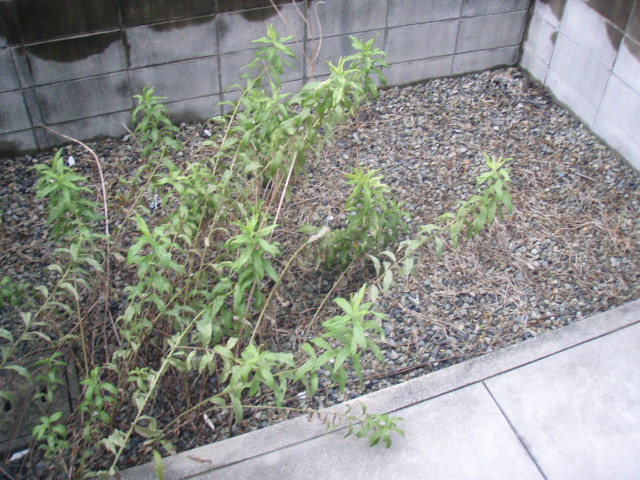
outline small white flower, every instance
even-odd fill
[[[72,167],[74,166],[76,162],[74,157],[73,156],[69,156],[67,159],[67,163],[68,167]]]
[[[14,453],[10,458],[9,460],[10,462],[14,461],[19,460],[29,453],[29,449],[24,450],[20,451]]]
[[[205,129],[203,133],[206,137],[210,137],[212,136],[212,132],[211,132],[207,129]]]
[[[153,210],[158,210],[161,206],[161,202],[159,198],[159,194],[155,193],[152,201],[149,206],[150,209]]]

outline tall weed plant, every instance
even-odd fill
[[[50,230],[59,245],[51,265],[52,287],[38,286],[38,308],[20,313],[23,323],[17,334],[2,328],[2,369],[13,370],[30,381],[56,388],[63,380],[63,369],[71,362],[78,372],[81,393],[69,416],[62,411],[43,416],[32,433],[51,469],[72,478],[116,475],[124,465],[125,452],[135,449],[156,461],[158,476],[163,476],[162,456],[177,450],[173,442],[183,424],[196,416],[226,411],[229,419],[228,432],[254,407],[297,410],[287,405],[288,397],[302,394],[312,400],[321,387],[320,377],[327,375],[341,393],[353,377],[362,381],[365,357],[384,358],[377,343],[385,335],[380,323],[386,316],[376,309],[376,298],[388,291],[398,275],[410,273],[419,247],[433,241],[440,252],[447,231],[454,247],[462,233],[471,237],[512,206],[508,190],[509,176],[502,159],[488,161],[489,172],[480,177],[478,194],[461,204],[457,212],[443,215],[432,225],[424,226],[415,238],[408,237],[406,215],[376,170],[354,169],[344,180],[353,189],[345,205],[348,223],[338,230],[310,228],[308,241],[292,253],[274,240],[279,231],[278,219],[292,183],[298,180],[307,160],[320,151],[334,128],[385,84],[386,55],[369,41],[352,38],[355,53],[330,64],[331,75],[326,80],[308,83],[298,94],[282,93],[282,75],[295,56],[284,38],[270,26],[245,74],[239,102],[226,105],[232,113],[218,119],[222,132],[203,143],[211,153],[205,160],[175,162],[169,151],[183,148],[165,107],[151,86],[146,86],[132,115],[143,154],[149,161],[130,188],[171,194],[171,204],[163,197],[161,214],[153,214],[138,190],[125,214],[137,233],[125,257],[121,253],[122,232],[101,228],[106,219],[89,180],[63,164],[60,152],[49,165],[39,166],[38,196],[48,201]],[[281,352],[274,349],[276,329],[270,330],[264,324],[277,306],[279,290],[307,249],[314,249],[321,260],[316,268],[339,265],[345,275],[354,268],[352,258],[369,259],[378,275],[348,298],[334,294],[335,284],[323,301],[335,304],[340,313],[307,328],[308,334],[293,351]],[[303,411],[318,416],[331,428],[342,426],[355,435],[389,446],[393,435],[401,434],[397,417],[368,411],[363,405],[361,415],[349,410],[328,420],[321,412]],[[176,383],[188,378],[173,419],[158,414],[156,407],[165,386]],[[46,376],[33,376],[19,356],[25,345],[38,352],[48,368]],[[112,266],[126,262],[132,282],[122,291],[113,291]],[[110,298],[125,298],[125,306],[113,313]],[[186,385],[201,393],[195,402]],[[261,405],[266,397],[273,397],[272,407]],[[13,392],[4,390],[0,396],[13,399]],[[218,388],[209,387],[214,378]]]

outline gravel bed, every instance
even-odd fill
[[[376,167],[411,214],[412,227],[428,223],[474,193],[476,176],[484,170],[484,153],[513,158],[510,164],[514,213],[438,260],[431,248],[422,249],[417,275],[394,285],[392,293],[378,300],[378,308],[389,316],[383,323],[387,338],[380,344],[386,357],[383,363],[367,358],[363,385],[351,381],[343,395],[329,387],[328,377],[321,379],[321,391],[312,399],[293,395],[286,405],[293,408],[322,407],[396,384],[573,323],[583,318],[640,297],[640,182],[637,173],[515,67],[451,78],[437,79],[409,87],[387,89],[336,133],[335,139],[294,186],[292,196],[283,213],[278,239],[289,253],[303,237],[295,232],[305,222],[336,227],[346,219],[342,204],[348,192],[343,175],[356,165]],[[3,245],[0,275],[31,283],[47,282],[43,272],[50,254],[43,202],[34,199],[35,174],[28,168],[51,158],[49,154],[0,160],[0,241]],[[298,266],[298,281],[287,288],[267,328],[278,334],[271,347],[284,351],[297,349],[307,324],[319,306],[319,298],[330,289],[336,275],[309,271]],[[115,203],[121,185],[117,177],[130,175],[143,163],[132,137],[90,144],[104,161],[105,174]],[[202,420],[185,424],[175,442],[181,451],[228,437],[226,427],[212,431]],[[233,429],[233,434],[260,428],[287,417],[288,413],[261,409]],[[187,146],[185,157],[206,154],[197,150],[210,123],[181,125]],[[82,174],[95,177],[91,158],[77,146],[68,146],[66,155],[73,155]],[[168,415],[184,407],[175,404],[172,389],[168,387],[156,407]],[[343,281],[338,292],[345,297],[367,280],[366,272]],[[12,328],[17,320],[15,310],[0,310],[0,326]],[[131,454],[122,464],[124,468],[149,459]],[[226,425],[226,415],[210,415],[214,425]],[[327,304],[320,319],[330,316],[335,308]],[[176,383],[175,392],[185,387]]]

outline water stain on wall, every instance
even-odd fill
[[[631,18],[629,20],[626,31],[627,34],[640,43],[640,0],[636,0],[636,6],[633,11]]]
[[[162,22],[186,18],[215,14],[215,2],[212,0],[138,0],[122,2],[123,6],[123,19],[125,27],[158,22]]]
[[[268,7],[272,7],[271,0],[218,0],[218,13],[236,11],[246,9],[250,9]],[[291,3],[291,0],[273,0],[276,5]],[[296,0],[297,3],[307,3],[311,0]]]
[[[610,42],[616,52],[618,51],[623,37],[623,33],[619,31],[616,27],[605,21],[607,35]]]
[[[615,25],[621,29],[624,30],[630,15],[633,2],[628,0],[587,0],[587,5],[609,20]]]
[[[624,43],[629,52],[640,62],[640,44],[637,43],[629,39],[626,39]]]
[[[0,155],[4,156],[7,155],[12,155],[20,151],[20,149],[17,143],[16,142],[8,141],[1,141],[0,139]]]
[[[118,27],[118,7],[117,2],[110,0],[8,0],[0,3],[0,16],[13,14],[24,42],[35,42],[99,31]],[[20,38],[16,38],[17,32],[9,32],[9,42],[13,44],[20,42]]]
[[[119,32],[110,32],[112,33],[101,34],[69,39],[58,41],[32,45],[25,47],[27,53],[42,59],[68,63],[88,58],[88,57],[102,53],[112,44],[120,41],[120,36]]]
[[[262,22],[267,20],[277,15],[277,10],[272,7],[267,8],[263,8],[251,10],[242,11],[241,14],[242,17],[252,22]]]
[[[553,14],[558,20],[562,19],[563,14],[565,5],[565,0],[537,0],[541,3],[549,6]]]
[[[0,37],[4,37],[8,45],[15,45],[21,43],[21,38],[18,26],[17,15],[15,11],[15,5],[11,2],[4,2],[0,1]]]
[[[150,25],[150,29],[157,32],[165,32],[174,30],[178,30],[206,24],[213,21],[215,17],[211,16],[212,17],[199,18],[163,23],[158,24]]]

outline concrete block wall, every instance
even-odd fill
[[[224,88],[239,80],[239,68],[249,62],[257,46],[250,41],[265,35],[268,22],[284,35],[295,35],[294,50],[299,56],[295,70],[285,76],[287,90],[297,89],[312,77],[321,79],[329,70],[322,62],[352,53],[349,34],[367,39],[377,35],[376,44],[388,52],[392,67],[387,76],[392,86],[438,77],[517,63],[530,0],[297,0],[277,0],[282,15],[278,15],[268,0],[143,0],[118,2],[112,0],[0,0],[0,155],[46,148],[64,141],[38,125],[45,125],[82,140],[125,134],[124,123],[129,126],[134,94],[140,93],[146,82],[155,85],[157,94],[165,96],[174,121],[206,119],[220,112],[215,107],[220,100],[237,98],[238,92]]]
[[[520,63],[533,77],[546,86],[557,99],[568,107],[597,134],[623,155],[636,169],[640,169],[640,0],[535,0],[525,39]]]

